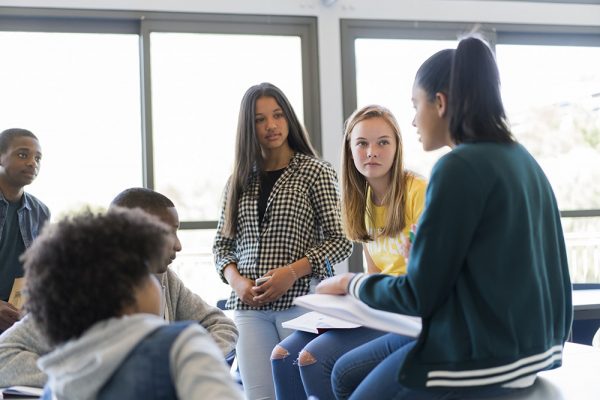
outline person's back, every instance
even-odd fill
[[[23,256],[28,298],[26,308],[34,322],[46,336],[54,350],[37,360],[39,367],[48,377],[44,392],[45,399],[64,399],[129,398],[133,388],[143,396],[134,398],[150,398],[149,393],[158,398],[206,398],[241,399],[241,390],[231,378],[221,352],[204,328],[192,321],[172,326],[161,317],[161,289],[154,273],[173,248],[171,227],[140,210],[131,210],[114,207],[105,214],[85,214],[65,219],[48,227]],[[136,388],[123,385],[122,380],[139,383]]]
[[[98,395],[99,400],[109,400],[117,398],[146,399],[177,399],[176,390],[170,378],[170,350],[178,340],[183,330],[189,326],[191,322],[179,322],[159,328],[138,343],[112,376],[103,386]],[[207,393],[207,397],[218,398]]]
[[[338,398],[351,393],[354,398],[432,399],[446,396],[454,398],[481,398],[504,394],[531,386],[539,371],[561,366],[563,345],[569,334],[571,318],[571,287],[559,212],[551,187],[540,167],[512,135],[501,99],[499,73],[491,48],[479,38],[469,37],[460,41],[456,49],[441,50],[426,60],[417,71],[412,96],[415,113],[413,123],[426,152],[447,146],[453,149],[436,163],[430,177],[425,206],[411,251],[407,275],[402,277],[347,275],[321,283],[316,290],[322,293],[348,293],[374,308],[422,317],[423,329],[416,343],[403,344],[389,335],[370,343],[366,349],[356,349],[335,364],[333,375],[341,377],[334,386]],[[343,379],[354,359],[382,351],[386,358],[366,375]]]
[[[469,289],[450,292],[444,304],[430,304],[437,309],[429,316],[430,305],[425,301],[420,302],[420,311],[430,317],[429,340],[422,345],[422,360],[439,359],[441,351],[448,363],[468,359],[474,362],[509,356],[524,357],[554,346],[561,346],[569,329],[571,301],[564,291],[570,287],[567,261],[558,208],[550,185],[538,164],[520,144],[476,143],[460,145],[441,159],[432,172],[428,195],[432,200],[444,198],[444,202],[431,202],[421,221],[422,235],[441,238],[436,252],[426,251],[417,243],[411,255],[413,265],[433,265],[444,262],[454,264],[452,257],[456,255],[465,261],[455,263],[462,268],[455,287]],[[445,346],[442,350],[433,343],[448,343],[447,331],[454,332],[453,336],[464,338],[470,346]],[[438,278],[430,275],[427,279],[429,291],[439,286],[430,283]],[[468,249],[461,249],[456,243],[469,243]],[[515,311],[527,309],[530,305],[534,306],[531,313]],[[448,207],[454,211],[449,219]],[[564,318],[547,318],[548,314]],[[450,219],[461,223],[449,223]],[[435,296],[423,296],[431,300]],[[451,236],[453,240],[443,240]]]
[[[177,275],[167,266],[175,259],[177,252],[181,250],[181,245],[177,235],[179,220],[176,208],[170,199],[155,191],[143,188],[129,188],[118,194],[111,203],[111,207],[140,208],[150,215],[158,218],[170,227],[173,246],[169,255],[156,272],[163,291],[161,314],[167,322],[194,320],[206,329],[221,350],[224,356],[230,354],[234,348],[238,336],[235,324],[219,309],[206,303],[200,296],[188,289]],[[44,338],[38,325],[33,322],[32,318],[26,316],[0,335],[0,387],[20,385],[39,387],[43,387],[47,380],[36,364],[39,357],[53,350]]]
[[[228,378],[220,352],[204,329],[192,321],[168,324],[159,317],[147,314],[138,314],[100,322],[90,329],[80,338],[39,359],[40,367],[50,376],[44,398],[50,400],[54,395],[60,399],[127,399],[162,400],[198,397],[220,399],[237,398],[235,383],[225,385],[217,379]]]

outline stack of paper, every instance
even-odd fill
[[[293,302],[297,305],[339,319],[375,329],[404,335],[412,337],[416,337],[420,334],[421,328],[421,318],[374,309],[363,303],[359,300],[347,295],[345,296],[318,294],[309,294],[309,295],[297,297]]]
[[[34,387],[22,386],[14,386],[7,388],[0,390],[0,398],[7,399],[39,399],[43,393],[43,389]]]
[[[283,322],[282,325],[285,328],[299,330],[318,334],[331,329],[348,329],[360,327],[361,325],[325,315],[315,311],[311,311],[291,320]]]

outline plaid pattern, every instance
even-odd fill
[[[268,270],[284,266],[306,256],[312,266],[313,273],[297,280],[287,293],[277,300],[260,308],[253,308],[243,303],[233,290],[227,304],[227,309],[259,309],[282,310],[291,307],[294,298],[308,293],[311,277],[321,280],[329,276],[324,262],[327,257],[332,264],[340,262],[350,255],[352,248],[351,242],[345,237],[341,225],[339,193],[336,173],[328,163],[303,154],[295,154],[288,167],[274,185],[269,197],[261,227],[258,220],[259,174],[255,171],[247,188],[240,197],[237,221],[237,234],[235,238],[224,237],[221,233],[224,220],[224,201],[213,247],[213,252],[217,270],[224,282],[223,269],[230,263],[236,263],[240,274],[251,279],[255,279],[265,274]]]

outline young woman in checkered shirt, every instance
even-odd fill
[[[275,345],[292,332],[281,327],[281,322],[297,317],[304,312],[292,305],[294,298],[308,293],[311,278],[322,280],[331,274],[326,267],[326,258],[333,264],[338,263],[350,255],[352,246],[342,230],[337,178],[334,169],[327,163],[318,159],[306,133],[289,102],[281,90],[268,82],[250,87],[242,99],[238,122],[234,170],[225,190],[221,215],[213,248],[217,270],[223,280],[233,288],[226,308],[235,310],[234,317],[240,333],[236,350],[242,379],[248,399],[275,399],[270,360],[270,354]],[[255,280],[261,277],[271,277],[259,286]]]
[[[424,207],[426,181],[405,170],[403,164],[402,139],[397,121],[389,109],[376,105],[370,105],[356,110],[348,119],[345,126],[341,179],[344,228],[348,237],[362,243],[369,273],[380,273],[394,275],[406,274],[405,245],[412,225],[416,224]],[[330,374],[337,359],[347,352],[386,333],[365,327],[351,329],[331,330],[319,335],[298,331],[283,340],[272,352],[272,368],[278,400],[305,399],[309,396],[314,396],[321,400],[334,399]],[[413,340],[406,337],[406,342]]]

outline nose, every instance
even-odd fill
[[[175,235],[175,239],[173,249],[176,252],[180,252],[182,250],[182,246],[180,240],[177,235]]]
[[[367,156],[368,158],[372,158],[377,157],[377,155],[375,149],[374,150],[373,146],[369,146],[369,147],[367,151]]]
[[[416,121],[415,123],[416,119],[416,114],[413,118],[412,122],[412,126],[415,127],[416,127]]]
[[[275,119],[271,118],[269,118],[267,122],[267,129],[272,130],[276,129],[277,125]]]
[[[39,162],[34,158],[36,157],[29,157],[27,160],[27,165],[30,166],[31,166],[37,169],[39,166]]]

